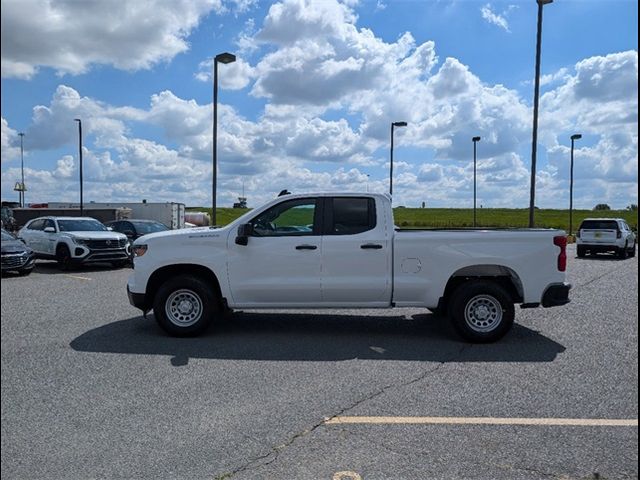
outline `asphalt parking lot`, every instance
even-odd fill
[[[145,319],[129,304],[124,290],[129,269],[83,268],[64,273],[44,261],[31,276],[2,278],[2,475],[9,479],[164,478],[209,479],[423,479],[638,478],[638,258],[619,260],[606,256],[578,259],[570,245],[569,278],[574,286],[570,305],[551,309],[518,310],[515,329],[503,340],[490,346],[461,343],[445,320],[418,309],[310,312],[283,311],[239,312],[198,339],[167,338],[151,318]]]

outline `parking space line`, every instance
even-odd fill
[[[577,418],[507,418],[485,417],[416,417],[372,416],[338,416],[328,419],[323,423],[328,424],[424,424],[465,425],[520,425],[543,426],[584,426],[595,427],[599,426],[616,427],[638,427],[638,419],[599,419]]]
[[[84,280],[92,280],[91,278],[87,277],[80,276],[68,274],[65,274],[65,276],[77,279]]]

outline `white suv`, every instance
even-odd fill
[[[74,264],[98,262],[107,262],[119,267],[128,264],[130,256],[130,249],[127,237],[123,234],[112,231],[100,222],[92,218],[86,217],[41,217],[30,221],[19,231],[18,238],[22,239],[36,254],[37,258],[57,260],[60,266],[64,269]]]
[[[588,253],[593,254],[603,252],[614,252],[621,258],[634,257],[636,249],[636,236],[624,219],[618,218],[586,218],[581,224],[577,234],[577,253],[578,257],[583,257]]]

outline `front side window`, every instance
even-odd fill
[[[356,234],[371,230],[376,227],[375,204],[373,198],[341,197],[331,199],[333,207],[329,209],[329,223],[328,228],[329,234],[336,235],[345,235]]]
[[[43,228],[51,227],[55,229],[55,224],[53,220],[49,219],[45,220]]]
[[[250,222],[253,226],[255,236],[302,236],[314,234],[314,221],[316,213],[316,199],[296,199],[278,204],[257,216]]]

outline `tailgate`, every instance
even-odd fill
[[[599,230],[591,229],[580,229],[580,236],[581,240],[585,243],[597,244],[598,243],[608,244],[612,244],[616,242],[617,236],[617,230],[609,229],[597,229]]]

